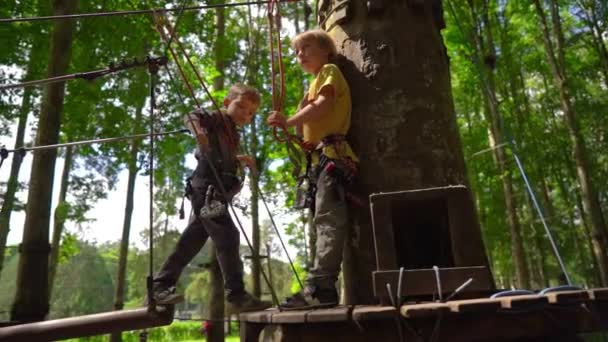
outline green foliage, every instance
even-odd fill
[[[59,265],[55,281],[54,292],[52,296],[50,317],[54,318],[75,316],[111,310],[112,306],[111,300],[113,293],[113,282],[106,263],[96,247],[82,241],[67,239],[79,253],[73,255],[67,260]]]
[[[69,233],[65,233],[62,237],[59,254],[59,260],[58,258],[59,265],[68,261],[74,256],[80,253],[80,249],[79,242],[76,235]]]
[[[513,140],[534,189],[538,195],[567,266],[577,284],[597,285],[585,217],[581,204],[575,166],[570,155],[571,144],[560,107],[560,100],[542,47],[542,35],[530,1],[489,1],[489,25],[481,25],[467,4],[487,2],[444,1],[447,26],[443,35],[449,56],[454,103],[487,251],[499,286],[508,288],[515,283],[510,238],[506,220],[502,179],[508,175],[513,179],[517,208],[535,287],[561,282],[560,272],[510,151],[502,174],[490,152],[488,113],[480,62],[496,59],[493,75],[506,139]],[[243,152],[254,155],[261,173],[259,185],[276,216],[293,217],[294,181],[285,145],[275,141],[264,119],[272,108],[267,18],[261,7],[237,7],[226,10],[226,34],[216,43],[215,11],[185,12],[179,19],[177,33],[208,86],[220,75],[226,83],[223,89],[211,89],[213,98],[221,102],[229,85],[240,81],[254,86],[261,91],[262,103],[252,125],[242,128]],[[595,35],[607,32],[606,6],[600,1],[562,0],[560,6],[566,38],[566,63],[582,135],[587,144],[593,179],[601,206],[608,207],[608,185],[603,181],[608,175],[608,118],[607,114],[608,68]],[[91,81],[68,81],[60,137],[62,142],[146,133],[150,128],[149,73],[143,67],[108,75]],[[51,316],[60,317],[109,309],[118,260],[118,242],[94,246],[72,232],[63,237]],[[142,176],[148,175],[149,139],[139,139],[134,161],[130,141],[79,146],[76,153],[67,202],[58,208],[59,216],[78,226],[87,227],[89,211],[117,185],[119,175],[131,167]],[[121,60],[166,55],[166,47],[161,42],[148,15],[78,19],[69,72],[82,72],[104,68]],[[155,266],[160,265],[174,246],[180,233],[167,226],[167,218],[174,215],[183,194],[183,179],[192,171],[185,164],[196,144],[186,133],[156,137],[154,155],[155,208],[154,217]],[[44,78],[48,56],[50,22],[26,22],[0,26],[0,78],[7,82]],[[183,129],[183,115],[195,107],[171,57],[168,66],[157,73],[155,131]],[[294,114],[308,79],[295,62],[285,24],[282,46],[284,56],[286,91],[283,112]],[[148,250],[130,247],[128,257],[126,307],[140,307],[146,291],[144,280],[148,272]],[[271,243],[273,278],[279,297],[298,290],[289,266],[273,257],[282,253],[269,226],[262,222],[262,241]],[[21,107],[22,89],[0,94],[0,135],[11,136]],[[80,12],[128,10],[166,6],[165,1],[96,1],[80,2]],[[6,1],[0,8],[0,18],[51,14],[49,1]],[[308,251],[302,222],[298,219],[285,225],[286,241],[297,250],[296,267],[302,280]],[[207,273],[187,268],[179,285],[193,304],[206,300]],[[18,255],[9,247],[0,284],[0,308],[11,306]],[[495,56],[477,55],[471,33],[492,31],[496,47]],[[284,19],[302,28],[302,6],[284,4]],[[192,70],[185,70],[203,107],[211,107],[211,100],[198,83]],[[30,126],[35,130],[41,90],[33,87]],[[582,5],[595,7],[598,20],[589,20]],[[131,238],[147,245],[147,234]],[[205,262],[205,251],[193,263]],[[173,23],[177,22],[176,13],[167,17]],[[145,195],[136,193],[136,202]]]

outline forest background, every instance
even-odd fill
[[[468,0],[443,2],[447,28],[442,31],[448,51],[455,106],[473,193],[479,213],[485,245],[498,288],[541,288],[566,282],[533,202],[537,200],[573,283],[588,286],[608,285],[606,206],[608,199],[608,160],[608,5],[602,0],[563,0],[537,1]],[[58,149],[50,240],[57,254],[51,257],[51,317],[67,317],[113,309],[117,286],[124,288],[124,308],[141,306],[147,273],[148,143],[147,139]],[[230,84],[243,81],[261,90],[264,99],[253,124],[243,130],[243,151],[255,155],[261,176],[248,178],[237,207],[262,255],[270,248],[273,284],[281,298],[295,288],[293,274],[263,206],[260,195],[265,194],[299,270],[304,273],[314,256],[308,247],[314,239],[306,213],[291,209],[295,184],[284,144],[275,141],[264,121],[272,102],[266,6],[255,5],[176,13],[167,17],[178,26],[177,32],[217,100],[222,100]],[[148,131],[149,82],[147,70],[141,68],[117,73],[92,81],[76,80],[67,82],[58,141],[65,142],[140,134]],[[150,14],[79,19],[74,24],[65,73],[93,71],[124,60],[163,55],[167,52],[153,26]],[[157,268],[172,248],[186,222],[176,219],[183,192],[183,182],[192,170],[194,140],[185,133],[161,136],[155,141],[154,262]],[[15,295],[20,242],[32,155],[27,153],[22,164],[11,155],[0,168],[0,266],[0,315],[7,319]],[[45,78],[49,64],[52,21],[0,23],[0,84],[5,84]],[[0,142],[9,148],[34,145],[43,100],[41,87],[28,87],[0,93]],[[314,3],[301,1],[281,6],[286,90],[285,113],[293,113],[309,81],[297,65],[289,43],[294,34],[316,26]],[[159,70],[156,131],[170,131],[183,128],[182,116],[194,107],[171,59],[167,69]],[[211,258],[208,246],[186,270],[179,285],[188,300],[180,310],[194,317],[205,317],[210,294],[211,272],[204,268]],[[178,7],[177,2],[115,0],[79,2],[77,12],[93,12]],[[51,2],[1,0],[0,18],[50,15],[53,11]],[[259,281],[260,264],[247,261],[247,283],[259,293],[267,296],[267,287]],[[516,161],[521,162],[536,198],[531,197]],[[201,87],[195,87],[197,98],[206,106],[212,105]],[[115,226],[112,235],[98,234],[108,224]],[[242,254],[252,254],[245,245]]]

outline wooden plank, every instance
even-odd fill
[[[272,315],[271,320],[272,323],[305,323],[307,314],[313,310],[293,310],[295,311],[290,311],[276,312]]]
[[[398,316],[398,310],[391,306],[355,306],[352,313],[352,320],[357,321],[390,319]]]
[[[562,291],[560,292],[553,292],[545,294],[548,299],[550,304],[564,304],[564,305],[581,303],[590,300],[589,293],[586,291]]]
[[[258,323],[271,323],[272,319],[272,315],[279,312],[277,308],[261,311],[242,313],[239,316],[239,320],[247,322]]]
[[[448,216],[450,231],[450,238],[453,261],[455,266],[488,265],[489,263],[485,251],[481,231],[471,196],[469,190],[464,186],[452,186],[447,193]],[[489,269],[486,269],[487,275],[491,289],[495,288],[492,276]]]
[[[492,287],[492,282],[489,278],[490,274],[485,266],[476,266],[473,267],[440,268],[441,287],[443,294],[448,295],[450,294],[470,278],[473,278],[473,282],[461,292],[463,293],[491,291]],[[431,295],[437,292],[436,277],[433,269],[416,269],[412,270],[404,270],[402,289],[401,296],[406,297],[410,296]],[[390,283],[393,290],[395,293],[398,287],[399,270],[392,270],[390,271],[377,271],[373,272],[373,283],[374,295],[379,298],[388,298],[386,287],[386,283]]]
[[[372,224],[374,243],[374,248],[376,260],[376,270],[388,270],[397,268],[397,255],[394,246],[394,230],[392,219],[390,203],[386,201],[373,201],[371,196],[370,198],[370,207],[372,218]]]
[[[422,304],[418,304],[404,305],[399,309],[402,315],[407,318],[423,318],[431,316],[436,316],[442,313],[447,313],[451,311],[449,305],[444,303],[426,303]]]
[[[318,309],[310,311],[306,316],[306,322],[310,323],[323,322],[331,322],[350,321],[350,314],[352,310],[352,306],[338,306],[338,307],[326,309]]]
[[[594,289],[589,289],[588,291],[590,299],[597,301],[604,301],[608,300],[608,288],[598,288]]]
[[[452,312],[460,313],[471,312],[494,312],[498,311],[501,307],[501,303],[499,299],[483,298],[478,299],[460,300],[454,301],[450,301],[446,303],[450,308]]]
[[[535,308],[541,308],[548,304],[548,298],[544,296],[534,295],[522,295],[520,296],[511,296],[498,298],[500,301],[503,309],[508,309],[521,310]]]
[[[158,306],[157,309],[163,311],[150,312],[145,308],[127,310],[113,311],[88,315],[25,324],[8,327],[0,329],[0,341],[25,341],[32,342],[39,341],[44,342],[79,337],[84,337],[126,331],[149,328],[171,324],[173,320],[174,306]]]

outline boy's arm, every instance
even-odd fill
[[[203,128],[200,124],[199,115],[200,112],[194,111],[186,115],[184,121],[186,127],[195,138],[200,146],[205,149],[208,147],[209,142],[207,137]]]
[[[295,126],[296,128],[304,123],[317,120],[327,113],[331,109],[335,102],[335,94],[334,87],[330,85],[325,85],[319,92],[317,98],[313,101],[309,102],[294,115],[286,120],[285,125],[289,127]]]
[[[300,102],[297,109],[298,111],[302,109],[307,106],[309,102],[308,97],[308,92],[306,92],[306,93]],[[301,124],[295,126],[295,132],[298,137],[302,138],[303,136],[303,127]]]

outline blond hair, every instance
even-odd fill
[[[292,43],[292,47],[297,50],[297,46],[306,41],[315,41],[322,49],[326,50],[329,54],[330,59],[337,57],[337,48],[335,43],[332,37],[328,33],[321,29],[312,29],[299,34],[293,39]]]
[[[244,84],[238,83],[231,86],[226,96],[226,99],[233,100],[239,96],[243,96],[247,98],[251,101],[258,105],[261,103],[261,97],[259,91],[253,87]]]

